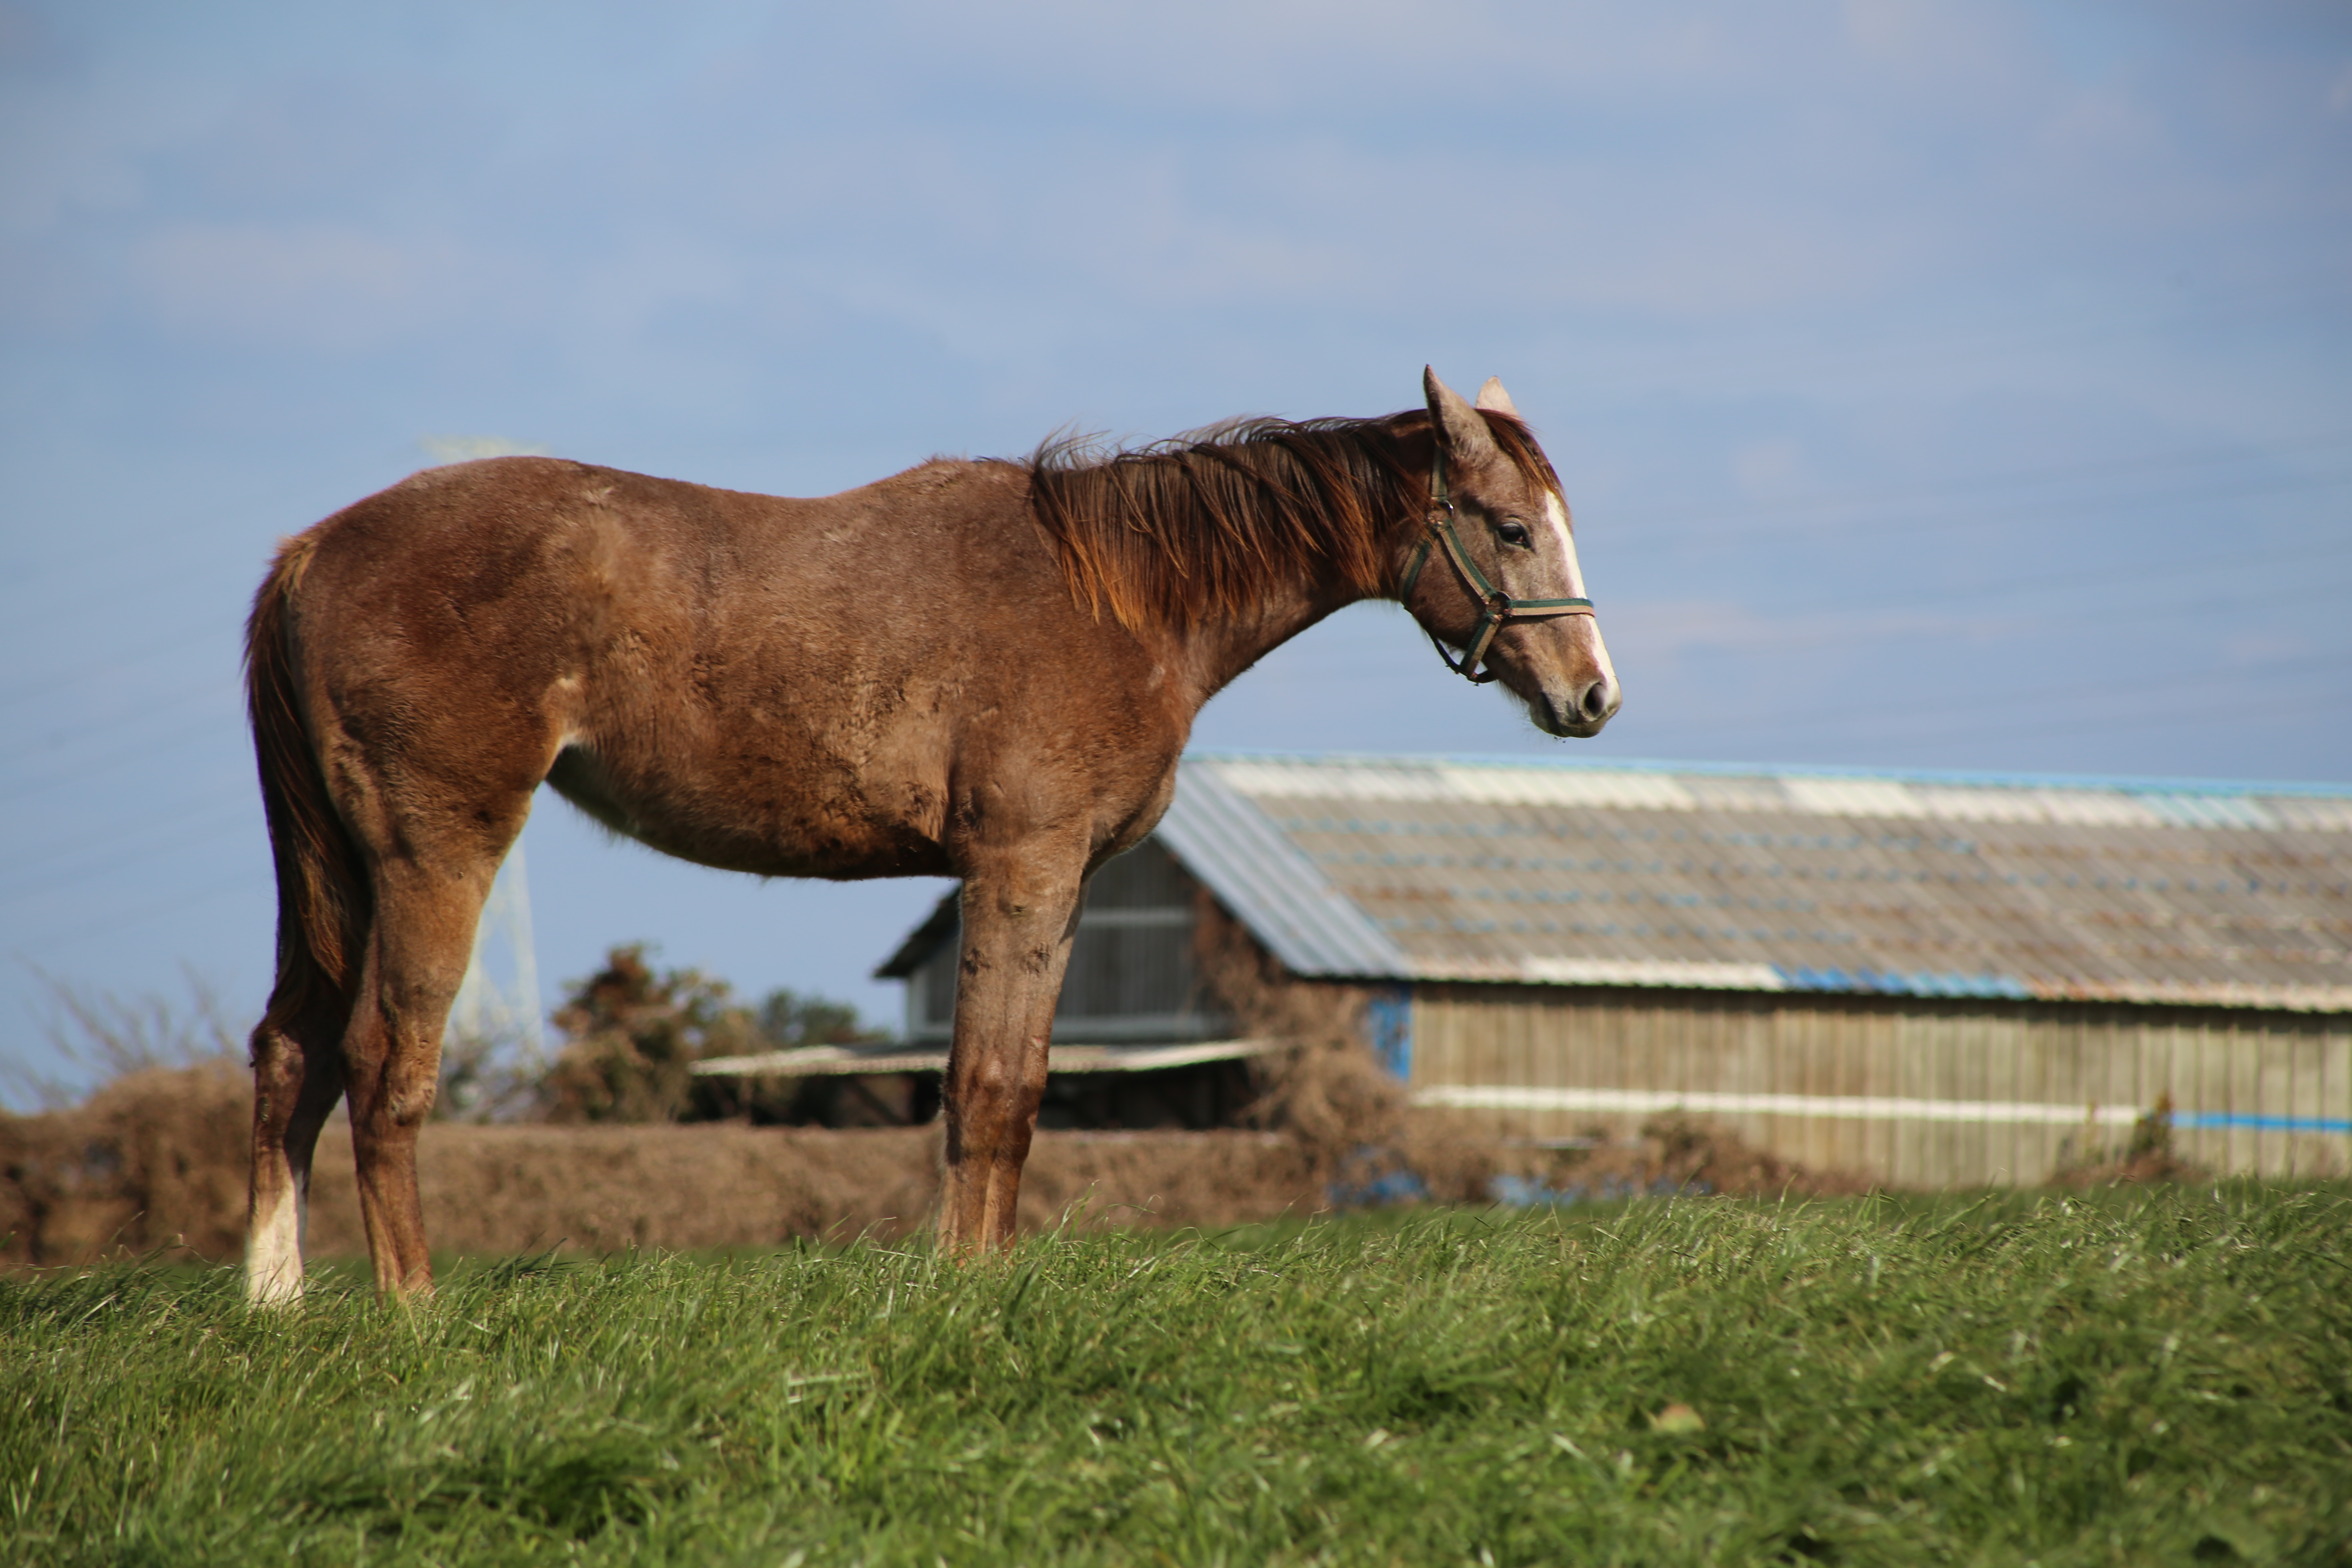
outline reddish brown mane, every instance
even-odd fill
[[[1370,595],[1386,590],[1383,534],[1398,519],[1420,510],[1427,481],[1402,460],[1400,442],[1428,430],[1428,414],[1416,409],[1381,418],[1292,421],[1265,416],[1238,419],[1134,449],[1107,450],[1082,437],[1050,440],[1031,458],[1033,514],[1055,545],[1071,593],[1098,618],[1105,608],[1131,628],[1157,620],[1189,626],[1259,603],[1268,589],[1336,574],[1353,592]],[[1486,416],[1507,457],[1531,479],[1558,489],[1550,466],[1519,421],[1489,411]]]
[[[1259,602],[1270,582],[1286,584],[1332,571],[1351,588],[1370,594],[1382,586],[1381,534],[1423,482],[1401,462],[1394,440],[1402,420],[1420,415],[1382,420],[1243,418],[1133,450],[1106,452],[1083,439],[1050,441],[1032,458],[1032,510],[1056,547],[1073,595],[1099,616],[1105,606],[1124,626],[1167,619],[1186,626]]]

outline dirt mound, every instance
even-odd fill
[[[1210,1131],[1040,1131],[1024,1179],[1018,1221],[1028,1231],[1063,1224],[1223,1226],[1340,1207],[1405,1202],[1538,1204],[1589,1201],[1673,1191],[1736,1194],[1824,1194],[1862,1190],[1858,1180],[1802,1170],[1694,1121],[1654,1121],[1637,1142],[1561,1149],[1499,1145],[1453,1113],[1411,1110],[1376,1067],[1327,1045],[1305,1047],[1267,1100],[1296,1114],[1297,1128]],[[940,1128],[830,1131],[727,1123],[583,1126],[431,1124],[422,1135],[420,1181],[428,1233],[437,1249],[505,1255],[551,1247],[702,1249],[768,1247],[799,1236],[902,1235],[925,1224],[935,1203],[940,1166]],[[233,1258],[243,1247],[250,1088],[244,1068],[224,1063],[127,1076],[73,1110],[0,1121],[0,1264],[66,1265],[175,1246],[208,1258]],[[309,1225],[314,1256],[363,1256],[348,1130],[336,1122],[320,1141]]]
[[[418,1162],[427,1231],[436,1247],[472,1253],[513,1253],[562,1246],[596,1252],[636,1247],[688,1250],[774,1246],[795,1237],[901,1236],[928,1223],[937,1194],[942,1153],[938,1128],[832,1131],[718,1124],[613,1127],[435,1125],[425,1131]],[[1024,1230],[1052,1228],[1075,1208],[1081,1225],[1215,1225],[1271,1216],[1312,1196],[1285,1141],[1244,1132],[1038,1133],[1024,1182],[1018,1217]],[[364,1253],[348,1142],[331,1128],[315,1172],[310,1244],[320,1256]]]
[[[1318,1212],[1329,1206],[1314,1162],[1294,1141],[1270,1132],[1222,1131],[1039,1132],[1024,1178],[1017,1218],[1023,1229],[1051,1228],[1067,1213],[1086,1226],[1139,1225],[1213,1228]]]
[[[427,1234],[436,1250],[509,1254],[559,1247],[600,1252],[636,1247],[680,1250],[771,1246],[795,1236],[899,1234],[919,1223],[931,1201],[937,1156],[924,1130],[845,1132],[761,1129],[731,1124],[623,1126],[487,1126],[437,1123],[425,1128],[419,1150],[419,1182]],[[313,1179],[309,1247],[318,1256],[364,1256],[350,1142],[341,1126],[331,1126],[322,1139]]]
[[[901,1235],[927,1222],[940,1168],[940,1131],[782,1129],[730,1124],[563,1127],[433,1124],[422,1134],[420,1184],[428,1233],[437,1249],[507,1254],[560,1246],[598,1252],[633,1247],[694,1249],[772,1246],[796,1236]],[[244,1068],[228,1064],[126,1077],[74,1110],[0,1121],[0,1264],[60,1265],[178,1246],[212,1259],[237,1257],[244,1242],[250,1086]],[[1314,1165],[1289,1139],[1256,1132],[1045,1132],[1038,1134],[1022,1194],[1019,1219],[1024,1229],[1051,1228],[1071,1213],[1080,1225],[1226,1225],[1322,1207]],[[339,1122],[325,1130],[317,1156],[308,1236],[314,1256],[363,1256],[348,1130]]]

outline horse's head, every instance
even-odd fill
[[[1424,387],[1435,442],[1427,514],[1406,564],[1400,596],[1453,667],[1475,681],[1498,679],[1526,703],[1537,726],[1554,735],[1583,738],[1598,733],[1621,705],[1621,693],[1589,600],[1575,549],[1569,513],[1553,470],[1497,379],[1487,380],[1474,407],[1425,368]],[[1444,650],[1448,644],[1462,652],[1458,662]]]

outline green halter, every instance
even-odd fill
[[[1590,598],[1515,599],[1490,584],[1463,546],[1454,524],[1455,510],[1447,491],[1442,447],[1433,455],[1431,475],[1431,510],[1428,535],[1418,543],[1402,579],[1398,599],[1407,603],[1433,547],[1441,546],[1466,590],[1481,605],[1481,617],[1458,662],[1433,631],[1428,635],[1446,667],[1475,683],[1496,680],[1496,672],[1477,668],[1498,632],[1511,622],[1596,615]]]

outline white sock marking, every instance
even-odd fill
[[[258,1305],[279,1305],[298,1300],[303,1289],[302,1234],[306,1221],[307,1194],[292,1192],[291,1172],[281,1163],[272,1191],[254,1214],[247,1257],[247,1293],[248,1300]]]

